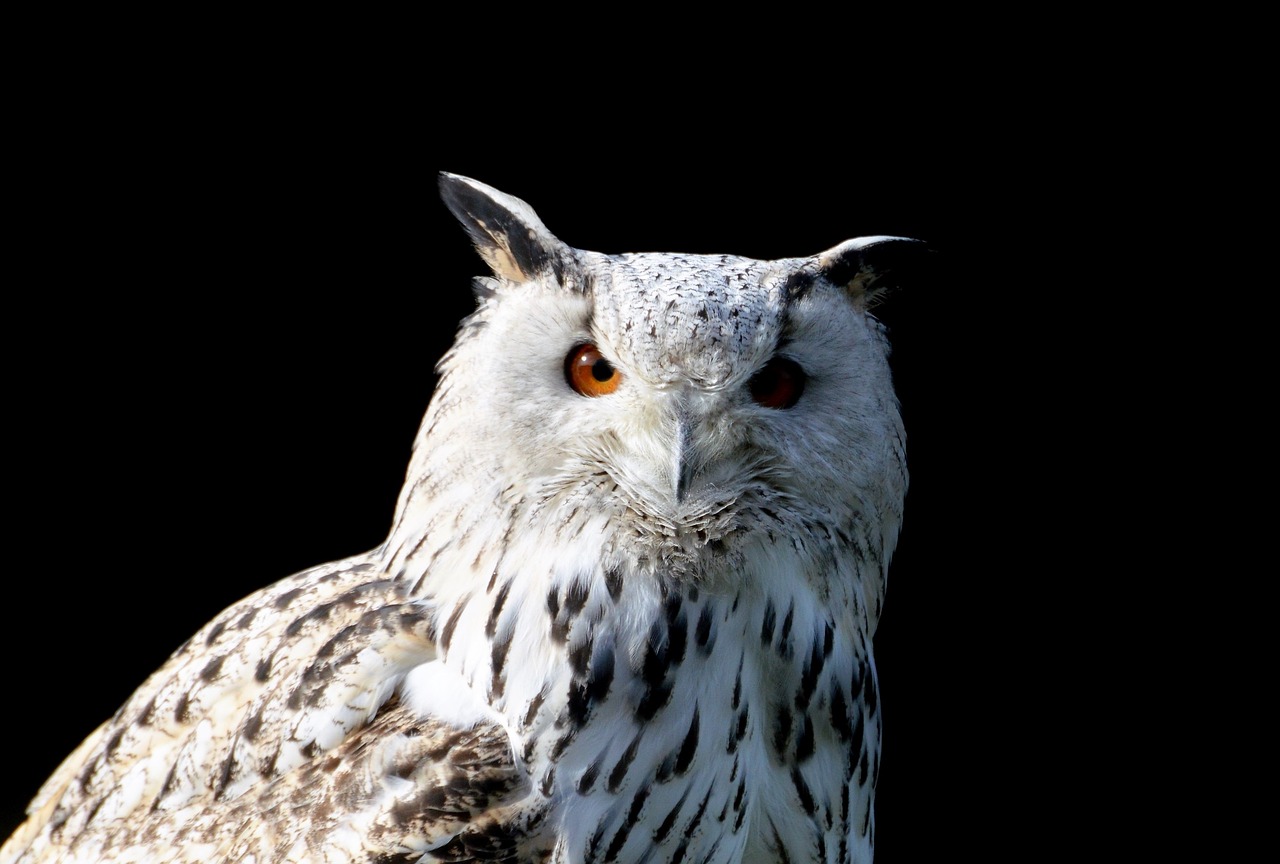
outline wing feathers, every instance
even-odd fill
[[[126,847],[145,846],[157,860],[206,864],[212,855],[222,860],[337,862],[399,852],[423,852],[445,842],[484,811],[526,788],[505,728],[487,719],[460,725],[454,717],[433,718],[418,704],[404,703],[397,692],[409,671],[435,660],[435,627],[430,603],[406,601],[408,587],[358,558],[301,573],[231,606],[180,650],[58,770],[29,807],[30,818],[0,851],[0,862],[127,860]],[[282,818],[261,818],[276,810]]]

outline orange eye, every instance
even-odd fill
[[[794,361],[780,357],[774,357],[748,383],[753,400],[764,407],[776,409],[788,409],[795,405],[802,395],[807,377],[801,367]]]
[[[617,389],[622,379],[621,373],[591,344],[584,344],[575,347],[566,357],[565,374],[567,382],[574,391],[584,396],[593,397],[608,395]]]

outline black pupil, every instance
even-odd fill
[[[613,368],[607,360],[601,358],[592,365],[592,374],[596,381],[601,382],[606,382],[613,376],[614,372]]]

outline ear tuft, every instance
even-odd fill
[[[548,231],[531,207],[523,201],[472,179],[441,171],[439,182],[440,193],[445,204],[467,231],[478,252],[497,276],[516,282],[527,281],[550,269],[559,277],[566,262],[572,259],[572,251]]]
[[[870,236],[848,240],[817,256],[819,273],[833,284],[844,288],[858,309],[867,309],[881,298],[887,289],[901,285],[928,259],[932,252],[926,243],[914,239],[888,236]]]

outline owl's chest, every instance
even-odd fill
[[[659,588],[617,572],[557,582],[536,595],[510,586],[503,601],[490,604],[481,637],[453,659],[508,720],[532,790],[529,797],[511,810],[511,824],[526,826],[529,854],[548,853],[555,860],[706,860],[869,860],[871,794],[878,755],[878,716],[867,712],[867,696],[875,690],[868,641],[839,615],[790,581],[776,591],[711,592],[690,586]],[[514,601],[523,606],[509,621],[504,610]]]

